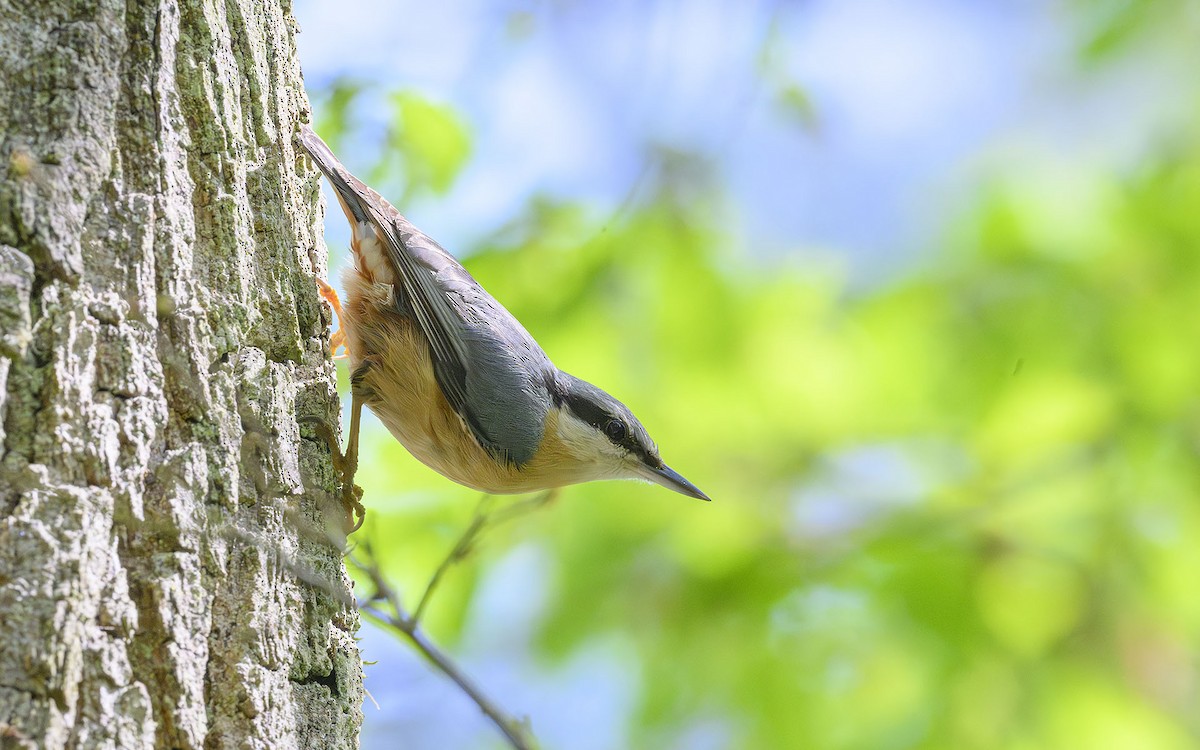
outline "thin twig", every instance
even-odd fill
[[[358,604],[360,612],[377,624],[399,633],[412,643],[430,662],[459,686],[462,690],[493,723],[516,750],[532,750],[537,746],[525,723],[509,716],[486,695],[451,658],[439,649],[418,627],[417,620],[405,612],[398,595],[388,583],[372,557],[368,563],[351,554],[346,557],[349,563],[368,576],[375,590],[370,598]],[[385,611],[378,606],[378,602],[385,603],[390,612]],[[369,555],[369,545],[363,545]]]
[[[496,726],[515,750],[535,750],[536,743],[527,723],[509,716],[479,688],[451,658],[434,644],[418,626],[418,617],[407,613],[397,592],[384,576],[375,557],[369,536],[356,545],[364,555],[358,556],[354,547],[347,549],[345,536],[340,537],[330,528],[320,529],[296,514],[290,512],[286,518],[304,537],[314,541],[322,541],[341,551],[348,565],[354,567],[369,579],[373,590],[365,600],[355,600],[341,585],[296,560],[280,546],[274,547],[280,563],[300,580],[329,594],[347,606],[355,606],[364,617],[403,636],[431,663],[454,682]],[[550,502],[557,494],[552,490],[539,495],[507,506],[498,512],[487,512],[491,500],[486,497],[481,501],[472,522],[434,574],[421,599],[417,614],[426,606],[443,575],[454,564],[468,555],[474,542],[484,529],[502,524]],[[230,525],[224,532],[241,543],[258,545],[263,541]]]
[[[414,623],[420,621],[428,603],[446,571],[469,553],[470,548],[475,539],[486,524],[488,516],[485,509],[490,502],[491,496],[485,494],[478,504],[472,521],[451,550],[432,575],[412,615]]]
[[[492,527],[501,525],[542,507],[552,502],[559,494],[561,488],[553,488],[531,498],[512,503],[503,508],[490,514],[488,518],[488,525]]]
[[[519,750],[534,750],[536,745],[525,724],[509,716],[500,708],[462,671],[457,664],[426,637],[424,633],[402,615],[390,615],[369,604],[360,610],[363,615],[377,624],[403,634],[416,648],[425,657],[456,684],[498,728],[513,747]]]
[[[557,495],[558,489],[550,489],[536,496],[510,504],[500,510],[492,512],[487,510],[495,497],[485,494],[478,504],[471,522],[448,554],[434,572],[412,615],[414,623],[419,622],[436,588],[447,571],[454,565],[468,556],[476,539],[485,529],[498,526],[545,505],[552,501]]]

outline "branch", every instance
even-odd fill
[[[296,575],[299,580],[328,593],[347,606],[356,606],[365,618],[404,637],[430,662],[457,685],[496,726],[515,750],[534,750],[537,746],[527,721],[518,720],[508,715],[478,687],[450,657],[433,643],[418,626],[420,618],[445,574],[455,564],[468,556],[475,542],[484,530],[500,525],[546,505],[557,497],[557,490],[550,490],[537,496],[513,503],[497,511],[488,510],[494,498],[483,496],[470,524],[432,575],[413,614],[407,614],[398,594],[384,576],[373,554],[369,539],[359,546],[366,554],[365,560],[344,548],[345,537],[339,537],[332,528],[318,529],[295,514],[289,514],[289,519],[301,533],[315,540],[322,539],[343,551],[347,563],[369,579],[374,590],[366,600],[356,601],[340,586],[302,565],[279,547],[275,549],[282,564]],[[257,544],[258,540],[231,526],[226,532],[246,544]]]
[[[549,503],[557,497],[558,489],[550,489],[532,498],[513,503],[499,511],[489,513],[488,509],[494,499],[492,495],[484,495],[478,504],[472,521],[446,557],[434,572],[412,615],[413,623],[419,622],[433,594],[445,573],[454,565],[468,556],[477,537],[487,528],[498,526]]]
[[[450,552],[434,572],[412,615],[413,623],[419,622],[432,595],[443,576],[449,568],[469,554],[472,543],[485,526],[487,517],[485,509],[492,497],[486,494],[479,502],[474,517],[469,525]]]
[[[529,730],[528,724],[509,716],[490,699],[465,673],[453,660],[432,643],[418,627],[417,620],[406,613],[396,593],[383,576],[373,557],[366,563],[350,553],[346,560],[370,579],[376,592],[366,601],[359,604],[360,612],[377,624],[401,635],[411,642],[422,655],[460,687],[463,691],[496,726],[516,750],[534,750],[536,743]],[[391,611],[387,613],[375,604],[383,601]],[[476,536],[478,532],[469,529],[464,538]],[[427,600],[431,591],[428,587],[422,601]],[[439,571],[449,567],[450,562],[444,562]],[[436,572],[431,587],[440,576]]]

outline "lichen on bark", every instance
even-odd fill
[[[292,132],[308,112],[293,41],[297,31],[285,5],[273,0],[45,0],[23,3],[0,0],[0,736],[16,748],[356,748],[362,691],[360,658],[352,636],[358,624],[339,550],[325,532],[330,519],[340,520],[328,447],[301,420],[312,416],[337,423],[338,401],[326,341],[327,317],[312,282],[324,269],[316,176],[292,147]]]

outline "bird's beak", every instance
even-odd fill
[[[642,464],[638,473],[642,478],[684,495],[707,501],[711,500],[707,495],[681,475],[664,464],[656,468],[648,465]]]

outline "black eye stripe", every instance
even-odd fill
[[[567,405],[578,417],[598,430],[602,431],[609,440],[615,444],[622,445],[628,442],[630,430],[623,420],[585,401],[574,401],[568,400]]]
[[[578,398],[573,398],[569,396],[566,400],[566,405],[577,417],[591,425],[598,427],[606,420],[611,417],[602,410],[595,404],[586,399]]]
[[[637,457],[648,465],[660,466],[656,448],[635,418],[614,399],[586,382],[560,372],[560,380],[555,382],[556,388],[552,389],[556,404],[566,408],[579,420],[588,424],[604,435],[606,439]],[[619,438],[608,432],[609,425],[614,422],[620,423],[622,432]]]

